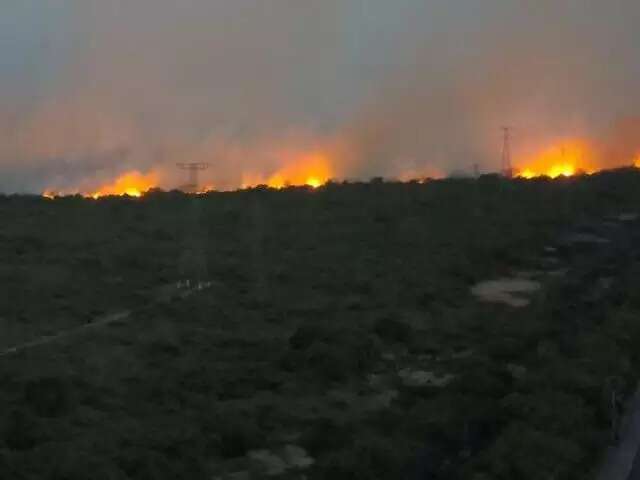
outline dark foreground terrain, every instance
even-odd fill
[[[640,360],[640,218],[640,172],[632,169],[562,180],[507,181],[494,177],[414,183],[331,184],[319,189],[256,190],[191,197],[175,192],[150,194],[140,199],[108,198],[97,201],[73,197],[51,200],[33,197],[0,197],[0,245],[1,251],[0,346],[3,351],[61,331],[77,332],[0,356],[0,478],[23,479],[355,479],[586,479],[593,475],[616,418],[610,398],[626,398],[637,383]],[[483,281],[507,278],[527,286],[516,302],[488,302],[472,294]],[[176,282],[186,278],[211,281],[207,288],[184,297],[177,295]],[[125,310],[134,312],[118,321],[78,331],[103,315]]]

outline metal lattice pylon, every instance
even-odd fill
[[[210,164],[206,163],[178,163],[177,167],[188,172],[188,182],[180,189],[188,193],[195,193],[199,191],[199,172],[205,170],[209,168]]]
[[[511,157],[511,127],[502,127],[503,133],[502,161],[502,175],[507,178],[513,178],[513,171]]]

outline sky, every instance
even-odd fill
[[[615,138],[626,144],[616,156],[602,161],[615,163],[637,147],[635,131],[640,100],[640,51],[635,38],[640,1],[621,0],[317,0],[5,0],[0,25],[0,190],[6,192],[40,192],[46,189],[92,188],[129,170],[160,171],[165,188],[179,182],[175,162],[210,161],[209,180],[219,186],[238,187],[247,173],[267,176],[306,152],[323,151],[331,160],[336,178],[417,175],[464,170],[477,162],[485,172],[499,168],[501,125],[513,126],[516,158],[566,137],[587,137],[603,145]]]

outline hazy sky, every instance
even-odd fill
[[[607,137],[614,123],[639,112],[640,52],[636,41],[640,2],[632,0],[276,0],[4,0],[0,20],[0,189],[6,191],[37,191],[50,186],[61,188],[98,183],[128,169],[171,171],[176,161],[208,161],[216,164],[210,173],[219,184],[237,185],[244,171],[272,172],[282,160],[282,152],[321,149],[331,152],[339,177],[398,175],[408,172],[451,171],[479,162],[486,170],[498,167],[500,125],[514,125],[516,151],[524,152],[564,136]]]

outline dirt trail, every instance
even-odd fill
[[[199,286],[185,290],[184,288],[178,285],[174,285],[169,289],[165,288],[159,289],[163,292],[154,297],[145,307],[134,310],[125,310],[115,313],[105,315],[98,317],[87,323],[76,327],[60,331],[55,334],[42,336],[24,343],[10,347],[0,351],[0,357],[4,357],[12,355],[34,348],[46,345],[72,337],[92,330],[101,328],[116,323],[131,320],[133,314],[158,303],[165,302],[177,297],[186,298],[196,293],[209,289],[213,286],[213,282],[206,282]]]

